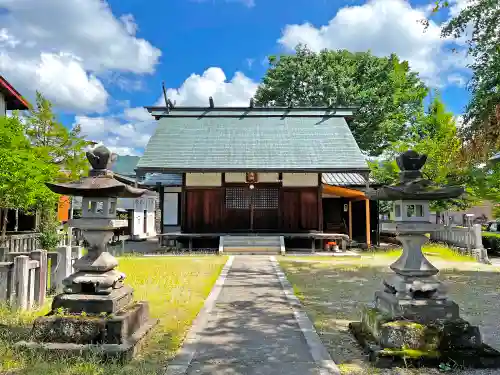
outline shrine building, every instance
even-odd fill
[[[301,108],[255,107],[252,100],[249,107],[215,107],[210,99],[210,107],[146,107],[157,122],[157,127],[136,167],[138,179],[148,174],[160,174],[179,177],[177,186],[160,186],[161,232],[166,235],[193,239],[210,238],[231,234],[282,235],[289,241],[312,238],[314,248],[321,248],[320,241],[328,238],[328,234],[344,234],[358,243],[369,245],[377,241],[378,213],[376,202],[371,202],[363,195],[369,180],[369,167],[348,126],[354,115],[353,108]]]

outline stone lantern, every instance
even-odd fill
[[[92,168],[88,176],[76,182],[46,185],[55,193],[82,197],[82,218],[70,220],[70,226],[81,229],[84,237],[89,244],[88,253],[76,261],[72,267],[77,271],[63,280],[63,293],[54,297],[51,313],[35,320],[31,336],[31,342],[18,344],[52,350],[80,351],[100,349],[107,354],[123,356],[134,352],[134,347],[157,322],[149,319],[149,308],[147,302],[134,302],[132,288],[124,284],[125,274],[116,270],[119,261],[106,250],[107,244],[112,237],[114,229],[127,226],[127,220],[116,220],[117,197],[134,198],[143,196],[148,190],[134,188],[120,182],[113,177],[110,167],[116,158],[107,148],[101,145],[88,152],[87,156]]]
[[[358,341],[370,354],[370,359],[382,365],[391,365],[401,358],[410,358],[439,364],[441,362],[447,363],[450,359],[462,364],[480,367],[495,367],[500,365],[500,353],[482,343],[478,327],[472,326],[459,316],[459,306],[448,298],[444,285],[437,277],[439,270],[431,264],[422,252],[422,247],[428,240],[426,234],[443,229],[443,225],[430,222],[429,201],[457,197],[463,194],[464,188],[454,186],[440,187],[423,178],[420,170],[426,162],[427,157],[410,150],[400,155],[396,160],[400,171],[400,183],[365,193],[370,199],[377,200],[393,201],[393,221],[380,223],[382,231],[395,233],[403,246],[403,253],[390,267],[394,273],[383,279],[383,288],[375,293],[374,304],[363,308],[361,323],[350,323],[350,329]]]

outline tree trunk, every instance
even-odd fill
[[[440,213],[440,211],[436,211],[435,218],[435,224],[439,224],[440,220],[441,211]]]
[[[19,209],[16,209],[15,212],[15,222],[14,231],[17,232],[18,232],[19,216]]]
[[[5,244],[6,240],[6,233],[8,218],[8,208],[2,208],[0,209],[1,215],[1,231],[0,244],[3,246]]]

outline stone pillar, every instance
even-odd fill
[[[34,282],[34,302],[39,306],[43,306],[45,299],[47,291],[48,261],[47,254],[47,250],[37,250],[30,253],[30,258],[39,262],[39,268],[35,269]]]
[[[28,256],[22,255],[14,258],[14,269],[15,291],[14,306],[21,310],[26,310],[28,307],[29,285],[29,260],[30,260]]]
[[[67,246],[64,246],[57,248],[58,257],[57,268],[55,274],[55,278],[54,283],[57,293],[61,292],[63,288],[63,280],[67,277],[72,274],[72,266],[71,247]]]
[[[0,262],[2,262],[6,261],[5,258],[6,260],[6,255],[9,251],[7,247],[0,247]]]
[[[83,257],[83,248],[80,246],[71,246],[71,254],[72,260],[71,262],[72,266],[73,266],[73,263],[77,260]],[[72,267],[73,271],[71,272],[76,272],[76,270]]]

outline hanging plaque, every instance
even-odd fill
[[[254,183],[258,182],[257,173],[253,172],[250,172],[246,173],[246,182],[249,183]]]

